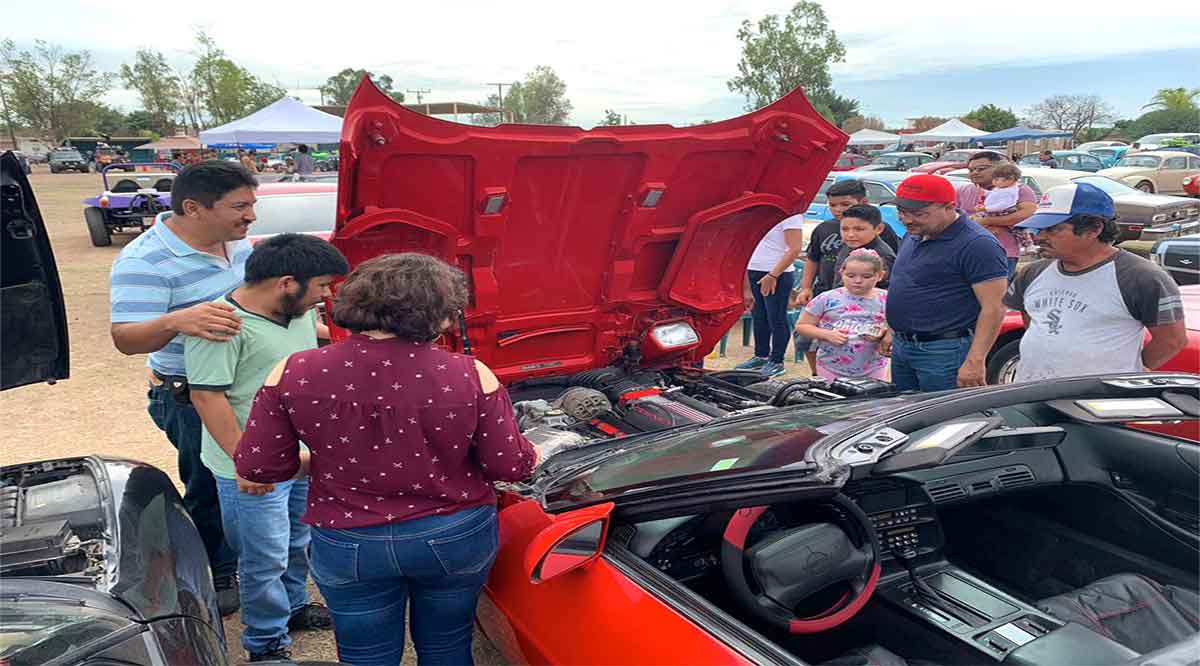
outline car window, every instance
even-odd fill
[[[864,186],[866,190],[869,201],[876,205],[882,205],[894,201],[894,194],[886,187],[882,184],[877,182],[865,181]]]
[[[82,158],[81,154],[77,151],[54,151],[53,156],[54,158],[68,160],[72,159],[81,160]]]
[[[1036,195],[1040,196],[1042,193],[1042,191],[1038,184],[1036,180],[1029,176],[1023,176],[1018,180],[1023,184],[1029,187]]]
[[[1150,155],[1135,155],[1122,158],[1117,164],[1117,166],[1124,167],[1157,168],[1161,162],[1161,158]]]
[[[964,163],[968,161],[973,152],[969,151],[949,151],[941,156],[941,161],[952,162],[960,162]]]
[[[1189,157],[1188,160],[1188,169],[1195,169],[1200,168],[1200,157]]]
[[[1099,159],[1091,156],[1078,156],[1081,166],[1085,170],[1098,170],[1103,167]]]
[[[1031,165],[1035,165],[1041,162],[1036,154],[1024,155],[1019,162],[1019,164]]]
[[[827,199],[826,192],[833,183],[835,181],[831,178],[827,178],[820,187],[813,201],[814,204],[827,204]]]
[[[252,224],[250,233],[254,235],[270,235],[288,232],[299,233],[332,232],[335,224],[336,192],[279,196],[264,196],[259,198],[254,208],[257,220]]]
[[[1079,165],[1079,156],[1073,155],[1066,155],[1055,158],[1060,162],[1060,167],[1068,169],[1076,169]]]
[[[1186,168],[1186,158],[1182,157],[1171,157],[1166,160],[1164,167],[1166,169],[1182,169]]]
[[[31,600],[22,600],[17,602],[0,604],[0,626],[4,627],[3,640],[0,644],[0,663],[17,665],[24,664],[42,664],[70,654],[87,644],[109,635],[131,624],[128,620],[97,609],[61,602],[47,602]]]

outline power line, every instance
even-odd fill
[[[420,104],[422,103],[422,96],[431,92],[431,89],[407,89],[406,92],[411,93],[417,95],[417,103]]]

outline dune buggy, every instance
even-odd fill
[[[158,214],[170,209],[172,183],[180,168],[177,164],[166,162],[133,165],[128,163],[111,164],[101,171],[104,190],[101,194],[84,200],[85,207],[84,214],[92,244],[98,247],[112,245],[111,233],[134,231],[139,233],[147,228]],[[135,170],[131,173],[122,173],[110,179],[110,172]],[[137,168],[153,168],[153,172],[136,170]]]

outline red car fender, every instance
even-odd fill
[[[533,544],[554,523],[577,520],[592,507],[553,516],[545,513],[538,502],[505,492],[499,501],[499,551],[479,603],[477,619],[482,630],[510,663],[541,664],[717,664],[744,665],[753,663],[633,581],[603,556],[586,566],[535,584],[526,569],[526,554],[545,546]],[[596,519],[593,515],[580,524]]]

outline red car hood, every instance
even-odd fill
[[[683,128],[660,125],[607,127],[590,130],[561,126],[508,125],[488,128],[446,122],[408,110],[364,80],[347,107],[342,131],[337,220],[333,240],[354,266],[381,253],[423,251],[460,267],[468,277],[472,298],[465,314],[465,331],[456,325],[445,340],[452,349],[469,349],[505,382],[603,367],[625,356],[650,367],[699,361],[743,314],[742,286],[749,257],[761,237],[786,215],[804,212],[848,141],[845,134],[822,119],[799,91],[750,114],[722,122]],[[683,321],[694,329],[699,340],[668,346],[648,335],[657,325]]]

